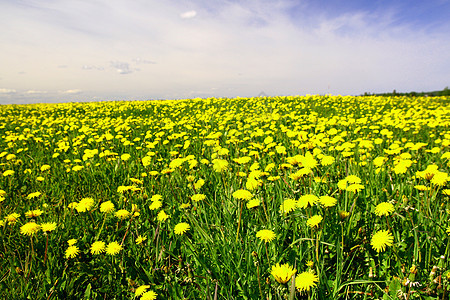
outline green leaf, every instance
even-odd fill
[[[91,284],[89,283],[85,291],[84,296],[85,299],[90,299],[91,293]]]

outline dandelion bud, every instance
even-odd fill
[[[349,216],[349,213],[346,211],[340,211],[339,214],[341,219],[344,219]]]

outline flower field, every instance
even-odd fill
[[[305,96],[291,97],[180,100],[14,105],[0,106],[0,295],[2,299],[375,299],[450,299],[450,176],[450,97],[377,97]]]

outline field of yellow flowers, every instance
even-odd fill
[[[449,299],[450,289],[450,176],[450,97],[387,97],[298,96],[245,98],[17,105],[0,106],[0,299],[189,299]]]

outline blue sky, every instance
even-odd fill
[[[119,100],[173,99],[200,97],[253,97],[263,92],[269,96],[284,95],[327,94],[357,95],[366,92],[411,91],[438,90],[450,85],[450,0],[406,1],[282,0],[266,1],[262,0],[230,1],[204,0],[193,1],[171,0],[0,0],[0,103],[20,103]]]

